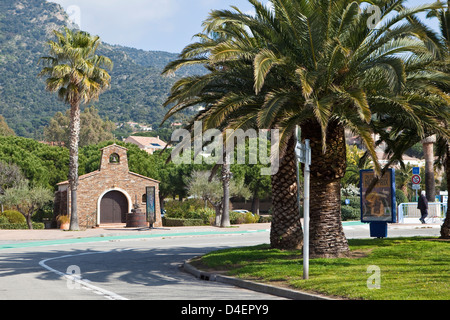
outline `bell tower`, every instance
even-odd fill
[[[101,149],[102,153],[101,158],[100,171],[106,171],[127,172],[129,171],[127,155],[127,148],[114,144]]]

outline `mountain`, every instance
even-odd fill
[[[56,112],[68,110],[69,106],[58,100],[56,95],[46,91],[44,80],[37,76],[40,70],[39,58],[47,54],[46,40],[53,39],[52,29],[61,29],[65,26],[72,28],[76,27],[70,21],[67,14],[60,5],[42,0],[1,0],[0,5],[0,113],[12,129],[20,136],[38,138],[42,136],[43,129]],[[204,72],[203,68],[192,68],[180,70],[174,77],[161,77],[161,71],[167,63],[177,58],[177,54],[158,51],[147,51],[103,43],[99,48],[98,53],[109,57],[114,62],[114,70],[110,72],[112,79],[111,88],[100,96],[100,100],[94,103],[101,116],[116,122],[133,121],[158,126],[166,112],[162,105],[172,85],[179,77]]]

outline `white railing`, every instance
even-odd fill
[[[420,223],[418,219],[421,217],[421,213],[417,206],[417,202],[413,203],[401,203],[398,207],[398,222],[401,223]],[[447,211],[447,203],[434,202],[436,203],[429,203],[428,216],[425,220],[426,223],[441,223],[445,218]]]

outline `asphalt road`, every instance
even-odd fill
[[[0,249],[0,300],[176,300],[261,300],[282,299],[275,296],[255,292],[215,282],[202,281],[180,270],[180,265],[187,259],[218,249],[269,243],[269,231],[219,235],[191,235],[163,236],[154,238],[109,240],[86,242],[78,242],[69,241],[55,245],[21,246]],[[422,225],[408,226],[396,225],[389,228],[388,237],[405,236],[439,236],[439,225]],[[343,227],[348,238],[369,238],[368,225],[350,225]],[[68,278],[67,273],[74,275]]]

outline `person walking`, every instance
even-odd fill
[[[418,200],[418,208],[421,212],[421,217],[419,220],[423,223],[421,224],[425,224],[425,219],[428,215],[428,201],[426,197],[426,192],[424,191],[422,191],[420,196]]]

